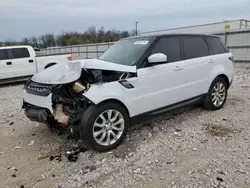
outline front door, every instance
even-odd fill
[[[147,58],[146,58],[144,67],[138,69],[137,74],[138,77],[131,80],[138,93],[138,95],[135,109],[138,111],[134,114],[139,114],[151,111],[177,103],[185,100],[186,88],[186,80],[183,76],[183,61],[181,60],[181,56],[180,37],[162,37],[157,43],[149,54],[148,56],[157,53],[162,53],[166,55],[168,59],[166,63],[156,64],[151,64],[147,63]]]

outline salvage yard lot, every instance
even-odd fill
[[[250,188],[250,182],[250,64],[236,64],[235,75],[233,84],[229,91],[228,100],[224,108],[218,111],[210,112],[195,106],[191,106],[158,117],[135,126],[130,131],[127,140],[117,149],[108,153],[98,153],[91,151],[81,153],[78,160],[74,163],[68,161],[62,153],[60,160],[47,158],[38,161],[38,157],[56,149],[69,146],[68,140],[63,136],[59,136],[43,125],[28,121],[21,109],[22,101],[22,85],[4,86],[0,88],[0,101],[1,105],[0,114],[0,187],[22,187],[27,188],[32,187],[103,187],[107,188],[132,187],[161,188],[173,187],[178,188],[215,187]],[[61,154],[54,152],[53,156]]]

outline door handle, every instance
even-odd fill
[[[35,61],[33,60],[29,60],[29,63],[33,63]]]
[[[211,60],[210,58],[209,63],[214,63],[216,61],[212,59]]]
[[[12,65],[12,62],[6,62],[6,65]]]
[[[176,66],[174,70],[177,71],[179,71],[183,69],[183,67],[177,66]]]

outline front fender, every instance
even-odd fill
[[[133,99],[135,94],[134,91],[132,91],[124,87],[117,81],[115,81],[115,82],[95,84],[91,85],[88,91],[85,93],[83,95],[97,105],[104,101],[112,99],[118,100],[119,101],[125,105],[131,117],[132,114],[133,116]]]

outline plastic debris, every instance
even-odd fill
[[[30,146],[34,144],[35,141],[33,139],[28,145]]]

